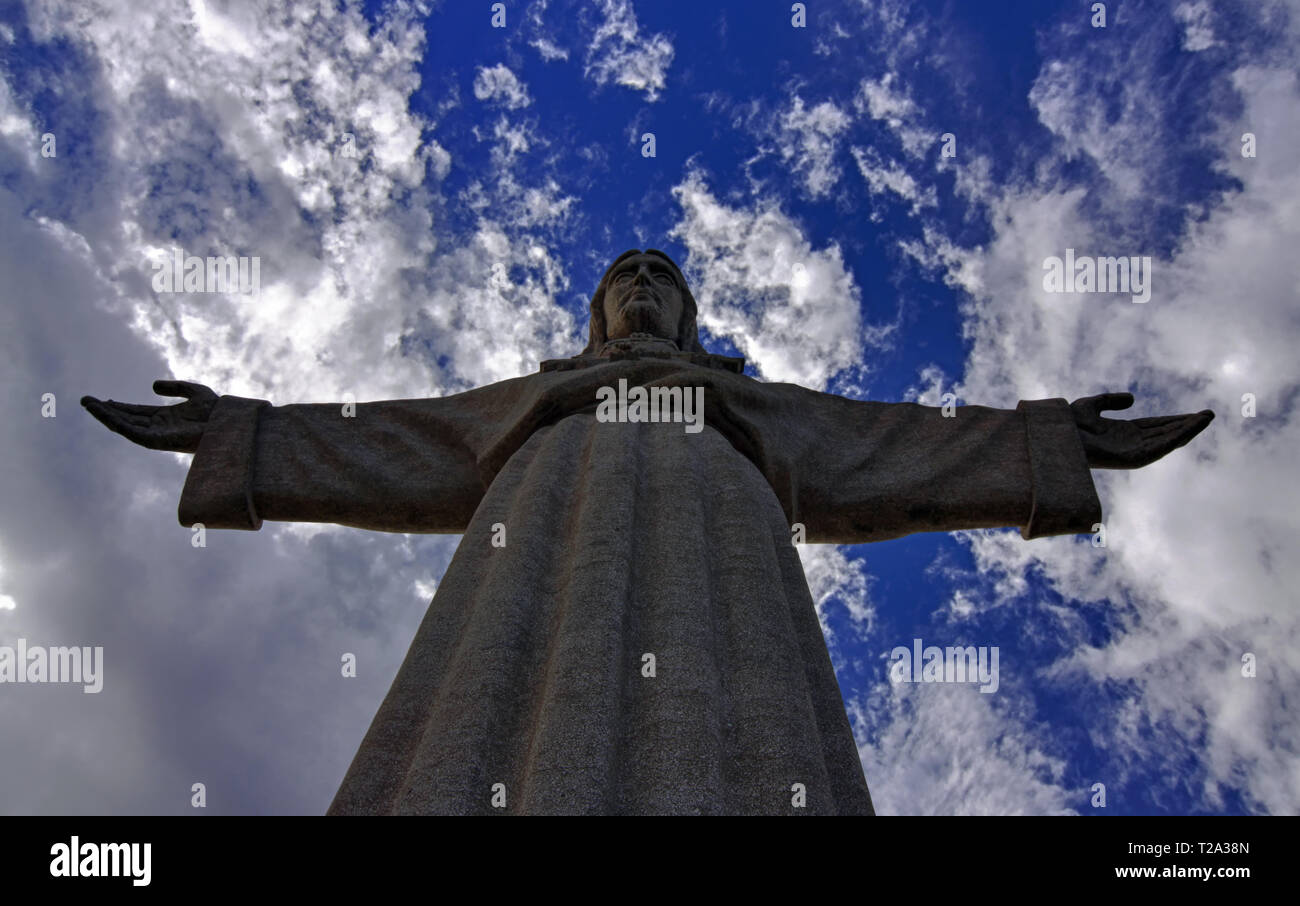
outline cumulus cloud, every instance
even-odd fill
[[[248,394],[275,389],[301,398],[323,392],[383,393],[428,380],[384,342],[403,320],[390,301],[395,277],[430,252],[428,214],[398,213],[392,198],[406,191],[425,198],[420,187],[427,167],[444,174],[449,161],[437,142],[421,142],[422,121],[407,111],[406,98],[419,82],[413,68],[423,48],[422,31],[401,20],[372,36],[360,15],[324,10],[317,16],[289,17],[290,31],[279,25],[273,9],[244,10],[237,25],[198,7],[200,42],[186,39],[187,10],[77,17],[51,4],[41,6],[32,23],[38,41],[69,35],[93,57],[114,60],[94,89],[121,139],[102,146],[116,177],[104,185],[99,204],[119,225],[110,231],[87,218],[66,224],[84,234],[95,264],[118,290],[120,304],[165,356],[172,372],[213,382],[225,390]],[[190,254],[233,254],[261,258],[261,294],[155,296],[149,285],[150,264],[176,247]],[[331,376],[370,373],[374,386],[342,388]],[[219,36],[235,32],[256,51],[245,54]],[[293,81],[304,87],[296,96],[284,87]]]
[[[399,3],[373,23],[351,9],[190,2],[150,9],[43,2],[29,12],[34,41],[59,44],[40,115],[30,86],[0,78],[0,261],[11,298],[41,302],[4,308],[1,413],[14,449],[0,478],[0,633],[52,643],[106,644],[113,679],[102,696],[0,696],[0,721],[41,731],[0,736],[7,811],[187,811],[190,783],[206,780],[215,810],[322,811],[402,656],[455,539],[384,536],[313,525],[216,534],[199,550],[174,520],[185,457],[149,454],[106,435],[74,406],[81,392],[146,402],[149,381],[169,374],[280,402],[441,394],[517,375],[581,346],[574,317],[554,301],[571,288],[557,239],[574,226],[579,202],[548,161],[556,145],[527,114],[529,91],[504,63],[478,70],[473,93],[492,109],[472,132],[483,153],[454,160],[436,123],[410,109],[424,48],[422,21]],[[903,256],[962,292],[969,359],[956,385],[937,365],[922,369],[909,397],[934,405],[943,391],[980,403],[1134,388],[1142,415],[1214,407],[1220,418],[1193,445],[1138,473],[1098,473],[1110,547],[992,532],[962,534],[974,572],[942,564],[953,587],[936,619],[949,628],[976,627],[995,609],[1062,648],[1033,683],[1121,688],[1118,698],[1081,720],[1114,777],[1152,765],[1208,810],[1237,790],[1250,810],[1300,811],[1295,722],[1288,708],[1300,675],[1294,607],[1297,489],[1292,479],[1300,382],[1294,355],[1298,236],[1294,50],[1263,48],[1205,85],[1216,128],[1180,134],[1151,42],[1178,42],[1199,63],[1237,47],[1203,2],[1180,3],[1136,43],[1109,42],[1088,60],[1052,39],[1028,100],[1052,144],[1031,172],[996,182],[988,158],[962,153],[955,190],[991,227],[976,247],[936,216],[934,175],[918,167],[938,132],[895,66],[925,44],[902,2],[872,6],[887,73],[857,82],[854,96],[776,108],[778,147],[808,198],[826,198],[840,178],[835,157],[846,144],[873,195],[906,204],[921,231],[896,241]],[[730,340],[766,378],[839,391],[869,372],[868,353],[889,343],[889,328],[864,323],[862,290],[834,240],[813,240],[783,199],[738,200],[689,170],[672,190],[682,214],[675,228],[708,334]],[[851,705],[867,776],[881,812],[1070,812],[1085,802],[1029,702],[1009,680],[997,697],[953,687],[877,687]],[[643,32],[628,0],[603,0],[584,63],[585,77],[660,98],[674,54],[670,37]],[[841,547],[810,546],[799,549],[838,670],[850,643],[875,636],[880,620],[867,567]],[[1155,256],[1152,302],[1043,294],[1041,260],[1066,248]],[[177,245],[192,253],[260,256],[260,294],[160,295],[150,288],[151,262]],[[1208,148],[1223,183],[1193,199],[1181,190],[1177,148]],[[554,35],[534,29],[523,36],[546,61],[568,59]],[[875,123],[898,139],[901,160],[852,132]],[[354,686],[338,686],[338,656],[356,652],[362,669]],[[59,396],[59,418],[37,419],[32,402],[49,390]],[[39,157],[39,134],[57,132],[59,158]],[[1240,135],[1257,133],[1259,157],[1240,158]],[[1244,393],[1256,397],[1256,418],[1241,415]],[[1242,655],[1252,655],[1256,677],[1241,676]],[[29,38],[3,27],[6,46]],[[464,166],[454,194],[443,183]]]
[[[974,560],[973,573],[936,562],[949,589],[933,620],[949,629],[985,626],[993,611],[1009,612],[1049,666],[1034,678],[1034,688],[1086,687],[1102,702],[1084,721],[1107,778],[1120,784],[1139,773],[1211,812],[1239,797],[1249,810],[1283,813],[1300,811],[1300,761],[1290,700],[1300,682],[1299,625],[1287,591],[1299,581],[1282,551],[1300,535],[1290,453],[1300,444],[1295,416],[1300,380],[1294,358],[1297,216],[1300,171],[1290,150],[1297,144],[1296,2],[1253,6],[1234,36],[1216,27],[1214,8],[1199,2],[1144,4],[1145,31],[1126,42],[1082,42],[1077,18],[1043,31],[1044,62],[1026,99],[1049,137],[1031,163],[1000,173],[974,142],[962,145],[952,200],[968,205],[962,227],[929,204],[946,191],[922,162],[941,131],[899,74],[935,65],[946,80],[957,70],[941,58],[927,60],[907,41],[928,29],[899,3],[881,4],[874,25],[891,39],[886,73],[861,80],[852,109],[897,137],[904,154],[892,159],[885,143],[849,145],[872,194],[905,202],[921,230],[893,241],[906,258],[963,295],[963,331],[970,353],[955,382],[937,365],[924,366],[906,398],[934,405],[950,390],[965,402],[1014,407],[1016,400],[1132,389],[1139,403],[1126,417],[1214,408],[1219,418],[1192,445],[1139,472],[1094,472],[1105,509],[1109,548],[1057,537],[1027,543],[1011,532],[958,533]],[[1053,812],[1080,809],[1087,800],[1066,784],[1059,741],[1046,737],[1029,697],[1009,707],[985,696],[883,686],[864,693],[852,708],[868,780],[884,813]],[[1118,296],[1067,296],[1042,292],[1042,261],[1070,247],[1082,254],[1151,255],[1156,296],[1145,307]],[[1254,160],[1240,154],[1243,132],[1255,133],[1261,152]],[[975,218],[989,227],[977,246],[961,230]],[[1254,419],[1241,414],[1247,392],[1262,405]],[[1160,50],[1172,44],[1190,52],[1171,64]],[[1253,679],[1242,675],[1243,656],[1258,670]]]
[[[537,230],[555,227],[567,209],[555,181],[521,186],[512,168],[531,147],[526,126],[500,118],[489,138],[493,169],[470,190],[482,214],[466,247],[500,258],[468,271],[459,248],[437,245],[430,211],[438,202],[435,188],[452,163],[436,140],[422,137],[431,125],[407,106],[424,44],[421,30],[399,15],[374,35],[361,15],[327,9],[288,18],[297,28],[286,34],[270,9],[243,12],[243,21],[224,23],[207,10],[197,47],[182,36],[185,18],[164,14],[87,18],[74,34],[93,53],[114,59],[100,99],[140,144],[117,148],[111,159],[117,176],[104,190],[101,207],[121,225],[114,231],[87,230],[88,247],[127,312],[165,356],[171,373],[203,380],[229,392],[294,400],[407,396],[462,389],[487,375],[508,376],[485,362],[507,343],[520,352],[509,367],[526,367],[568,348],[575,327],[552,307],[552,294],[565,284]],[[151,264],[179,245],[189,254],[242,254],[261,258],[260,294],[156,296],[147,284]],[[527,91],[507,67],[480,69],[474,93],[509,110],[527,103]],[[437,344],[425,328],[462,321],[485,326],[476,340]],[[68,26],[48,4],[33,30],[49,39]],[[220,35],[236,30],[257,52],[234,53]],[[281,87],[291,82],[304,87],[294,94]]]
[[[863,364],[863,348],[883,341],[884,330],[864,330],[861,318],[861,293],[836,244],[815,251],[799,226],[776,205],[765,201],[750,208],[729,206],[713,196],[701,174],[692,172],[672,190],[683,214],[671,234],[688,248],[687,268],[700,309],[700,325],[714,336],[730,338],[765,378],[823,389],[836,373]]]
[[[1,267],[10,279],[0,371],[11,389],[0,414],[11,429],[0,493],[10,505],[0,525],[3,642],[104,645],[108,676],[103,694],[68,696],[56,687],[0,697],[4,723],[34,728],[0,742],[7,773],[3,799],[8,812],[185,812],[193,782],[207,783],[211,811],[323,812],[405,652],[457,539],[391,536],[323,526],[266,527],[259,533],[214,533],[197,549],[175,516],[187,456],[152,454],[109,435],[76,406],[81,393],[150,403],[150,381],[171,375],[279,403],[437,395],[533,371],[540,360],[580,348],[574,318],[555,302],[569,284],[553,242],[570,218],[572,201],[546,166],[522,174],[520,162],[547,143],[515,116],[522,87],[493,66],[477,83],[500,116],[482,136],[483,159],[453,198],[441,188],[454,163],[428,120],[410,109],[425,41],[416,12],[396,4],[372,22],[354,8],[194,3],[150,7],[45,3],[29,9],[28,57],[57,42],[39,76],[50,88],[38,115],[31,90],[8,70],[0,81],[0,172],[13,175],[0,191]],[[190,254],[259,257],[259,293],[155,293],[151,263],[179,248]],[[58,398],[58,417],[44,420],[28,403],[50,391]],[[339,659],[345,651],[358,657],[357,680],[340,680]],[[59,138],[56,159],[34,153],[46,128]],[[459,205],[466,227],[453,233],[440,219],[447,206]]]
[[[1134,390],[1139,402],[1128,416],[1215,409],[1219,418],[1190,446],[1139,472],[1096,472],[1109,543],[1104,551],[1064,537],[1025,544],[1010,535],[966,535],[980,572],[1005,582],[1034,573],[1068,601],[1099,608],[1118,624],[1105,640],[1095,641],[1060,611],[1073,647],[1047,675],[1102,684],[1121,680],[1131,692],[1089,727],[1095,741],[1112,754],[1114,770],[1186,756],[1196,767],[1168,775],[1201,809],[1222,809],[1226,790],[1238,790],[1250,809],[1286,814],[1300,810],[1300,762],[1293,744],[1297,723],[1286,702],[1300,682],[1300,622],[1290,601],[1300,573],[1284,552],[1300,533],[1300,493],[1291,477],[1300,430],[1294,402],[1300,394],[1294,298],[1300,274],[1294,249],[1300,241],[1300,168],[1289,151],[1300,141],[1294,59],[1238,66],[1221,75],[1206,96],[1232,98],[1217,110],[1205,143],[1217,149],[1214,170],[1229,174],[1240,187],[1184,222],[1177,246],[1161,256],[1153,229],[1133,220],[1118,228],[1107,212],[1166,201],[1174,188],[1158,174],[1173,139],[1150,126],[1165,119],[1155,75],[1140,58],[1142,48],[1115,46],[1119,56],[1101,69],[1073,58],[1047,60],[1030,96],[1042,122],[1057,136],[1054,154],[1094,164],[1097,178],[1083,185],[1061,184],[1040,165],[1040,179],[1000,185],[972,176],[964,188],[988,209],[993,238],[979,248],[961,248],[934,231],[926,236],[931,263],[969,294],[965,330],[972,346],[958,393],[965,399],[1009,407],[1019,398],[1086,395],[1107,390]],[[1122,296],[1049,294],[1043,291],[1041,263],[1069,247],[1095,254],[1153,254],[1153,299],[1141,306]],[[1243,159],[1239,136],[1253,130],[1268,153]],[[1118,70],[1126,74],[1113,93],[1094,91],[1096,80]],[[995,604],[1022,592],[1024,585],[1012,580],[993,596]],[[1257,400],[1257,416],[1243,416],[1245,393]],[[1258,665],[1254,679],[1242,675],[1245,657]],[[1120,97],[1118,121],[1104,98]]]
[[[0,415],[7,427],[0,493],[7,503],[0,521],[0,589],[15,605],[0,611],[0,644],[101,646],[104,650],[104,691],[89,696],[72,686],[5,686],[0,699],[0,721],[27,729],[0,737],[4,812],[12,814],[187,813],[192,783],[205,782],[210,812],[320,813],[325,808],[428,603],[412,594],[412,582],[439,573],[452,555],[451,538],[383,536],[343,529],[301,536],[273,532],[211,534],[201,549],[176,521],[176,504],[186,469],[177,456],[149,452],[108,434],[76,406],[82,392],[137,400],[166,368],[161,351],[104,303],[115,295],[91,256],[67,243],[68,231],[25,217],[27,201],[0,189],[0,222],[6,225],[0,260],[13,299],[38,303],[6,306],[0,376],[11,391],[0,398]],[[339,657],[354,652],[363,668],[352,686],[341,685]],[[33,401],[53,393],[56,417],[43,419]]]

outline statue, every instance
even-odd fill
[[[589,344],[574,358],[543,362],[539,372],[443,398],[359,403],[350,418],[338,404],[284,405],[214,393],[198,383],[158,381],[154,390],[186,401],[168,407],[81,400],[106,427],[148,448],[194,453],[179,505],[181,524],[256,531],[264,520],[329,522],[379,531],[464,533],[410,649],[329,809],[329,813],[873,813],[867,784],[793,539],[848,545],[931,531],[1019,526],[1024,538],[1091,531],[1102,515],[1090,468],[1139,468],[1185,444],[1210,423],[1213,412],[1119,421],[1100,414],[1132,405],[1129,393],[1021,402],[1013,411],[966,405],[946,412],[917,404],[861,401],[746,377],[739,358],[709,354],[699,343],[694,299],[679,268],[662,252],[632,250],[616,259],[592,296]],[[647,395],[670,409],[675,400],[703,399],[703,429],[645,416]]]

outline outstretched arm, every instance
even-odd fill
[[[476,451],[484,448],[485,429],[502,410],[503,399],[488,388],[444,398],[361,403],[352,408],[331,404],[273,406],[262,400],[217,395],[202,385],[162,380],[153,385],[156,393],[188,397],[186,402],[170,406],[143,406],[83,397],[82,404],[108,428],[145,447],[195,453],[180,502],[179,517],[184,526],[200,522],[210,528],[258,529],[263,520],[330,522],[377,530],[412,532],[463,532],[486,488]]]
[[[738,421],[755,423],[751,436],[773,438],[757,447],[755,459],[766,474],[792,521],[804,523],[808,540],[838,543],[876,541],[913,533],[1018,526],[1025,538],[1091,532],[1103,515],[1091,476],[1091,468],[1136,468],[1154,461],[1193,438],[1214,417],[1210,412],[1127,421],[1102,418],[1099,412],[1132,404],[1129,394],[1108,394],[1067,403],[1064,399],[1022,401],[1014,411],[972,405],[943,409],[907,403],[894,404],[858,401],[787,385],[765,385],[773,391],[774,405],[742,406]]]

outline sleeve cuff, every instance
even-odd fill
[[[270,404],[266,401],[221,395],[209,418],[186,479],[178,510],[179,522],[186,527],[200,522],[207,528],[258,530],[263,522],[254,509],[252,490],[254,451],[260,410]]]
[[[1029,520],[1020,532],[1025,539],[1062,534],[1091,533],[1094,525],[1102,521],[1102,509],[1073,416],[1065,398],[1018,402],[1017,411],[1024,413],[1032,485],[1032,502]]]

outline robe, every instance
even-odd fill
[[[328,522],[380,531],[464,533],[413,642],[328,811],[332,814],[872,814],[871,800],[838,686],[792,536],[799,523],[808,542],[851,544],[926,532],[1018,525],[1025,538],[1090,531],[1102,513],[1073,417],[1064,399],[1021,402],[1014,411],[964,405],[947,417],[939,408],[853,400],[698,364],[699,357],[631,357],[523,376],[443,398],[360,403],[348,418],[339,404],[284,405],[230,396],[219,398],[192,462],[178,510],[182,524],[255,531],[264,520]],[[629,386],[704,388],[703,430],[691,434],[681,422],[602,422],[596,416],[599,388]]]

